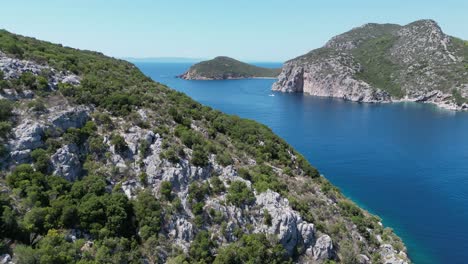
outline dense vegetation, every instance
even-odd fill
[[[391,35],[387,35],[382,37],[373,39],[367,41],[358,49],[354,53],[355,58],[361,63],[363,70],[357,74],[357,77],[371,84],[375,87],[382,89],[388,92],[393,96],[400,99],[404,94],[399,84],[394,80],[392,75],[398,70],[398,65],[394,64],[388,57],[390,48],[397,39]]]
[[[279,75],[281,69],[276,69],[264,68],[256,66],[242,62],[236,60],[228,57],[220,56],[208,61],[204,61],[196,64],[191,67],[188,71],[192,77],[188,77],[183,75],[181,77],[189,79],[193,78],[198,79],[202,78],[211,79],[220,79],[241,78],[264,77],[275,77]]]
[[[14,123],[13,107],[17,104],[39,113],[44,110],[51,99],[62,98],[68,103],[94,106],[93,119],[80,128],[70,128],[61,135],[46,134],[43,139],[46,145],[31,152],[33,163],[20,165],[10,171],[2,171],[0,183],[0,254],[14,252],[20,263],[141,263],[143,258],[154,264],[159,261],[161,252],[168,254],[168,263],[286,263],[290,261],[279,242],[262,234],[247,234],[248,227],[235,226],[236,242],[229,245],[220,245],[217,238],[208,230],[207,225],[214,225],[226,230],[226,219],[212,208],[207,210],[204,205],[208,197],[226,195],[226,203],[242,208],[255,202],[254,192],[274,190],[289,198],[292,206],[308,221],[314,222],[319,230],[332,234],[338,240],[350,240],[347,229],[356,224],[366,237],[370,234],[366,228],[373,228],[382,233],[377,220],[350,203],[340,207],[343,219],[329,222],[338,211],[322,201],[314,186],[337,201],[347,201],[336,188],[332,187],[307,160],[265,126],[252,121],[224,114],[199,104],[185,95],[151,80],[128,62],[110,58],[95,52],[77,50],[0,31],[0,50],[11,56],[47,64],[59,70],[73,72],[82,78],[80,86],[60,84],[57,92],[43,83],[50,73],[44,72],[39,75],[24,74],[17,80],[0,80],[6,87],[21,90],[26,88],[34,90],[38,97],[25,103],[0,100],[0,134],[3,147]],[[226,187],[217,175],[211,175],[209,181],[195,181],[188,187],[188,204],[194,216],[196,235],[187,255],[170,243],[169,235],[162,231],[170,218],[181,212],[181,201],[173,192],[174,186],[169,182],[162,182],[158,195],[143,189],[132,201],[123,193],[120,185],[125,179],[136,178],[144,185],[149,184],[146,172],[135,175],[128,171],[120,171],[106,163],[111,145],[117,153],[125,154],[129,147],[119,132],[132,125],[151,130],[163,137],[161,158],[175,164],[187,158],[191,164],[202,167],[209,163],[209,155],[216,154],[216,161],[223,166],[233,165],[241,177],[252,182],[253,190],[242,181],[233,181]],[[74,144],[87,150],[80,158],[84,171],[82,178],[72,183],[52,174],[49,163],[51,154],[64,144]],[[151,112],[151,120],[144,121],[136,112],[142,107]],[[144,158],[148,149],[147,143],[141,142],[138,164]],[[271,215],[264,212],[264,224],[271,225]],[[103,134],[108,137],[110,146],[104,143]]]

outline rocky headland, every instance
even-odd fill
[[[408,101],[432,103],[444,108],[454,110],[468,110],[468,42],[445,34],[435,21],[429,20],[420,20],[404,26],[392,24],[367,24],[334,37],[322,47],[285,63],[277,82],[273,86],[271,90],[285,92],[298,92],[317,96],[341,98],[347,100],[359,102],[393,102]]]

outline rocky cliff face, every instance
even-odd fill
[[[0,182],[2,193],[11,197],[14,202],[12,207],[20,217],[36,210],[52,210],[53,207],[39,207],[30,204],[10,181],[5,181],[5,175],[9,175],[23,164],[30,164],[36,172],[40,171],[48,177],[57,176],[76,183],[94,175],[105,179],[106,194],[122,193],[132,202],[138,201],[141,193],[147,191],[161,203],[161,215],[149,221],[159,221],[156,235],[147,239],[148,227],[135,227],[136,231],[132,235],[140,238],[131,241],[136,245],[142,262],[149,263],[161,263],[183,259],[194,261],[198,258],[193,248],[199,234],[206,231],[215,246],[202,249],[211,261],[223,249],[240,242],[247,234],[262,234],[273,244],[282,245],[285,256],[299,263],[323,263],[329,260],[346,260],[362,263],[409,263],[403,243],[388,229],[383,229],[379,219],[358,208],[344,197],[322,177],[297,153],[264,127],[254,124],[255,133],[268,135],[258,140],[252,134],[248,140],[261,152],[266,152],[260,158],[248,150],[248,146],[237,142],[235,131],[228,124],[242,121],[205,108],[197,117],[195,110],[203,108],[184,96],[178,108],[162,113],[161,98],[157,97],[151,99],[154,104],[139,104],[124,115],[115,114],[108,109],[115,109],[112,104],[107,108],[84,102],[91,92],[77,99],[65,96],[72,89],[76,93],[91,81],[88,76],[81,77],[29,60],[20,60],[0,52],[0,68],[5,74],[7,86],[14,85],[26,71],[36,76],[44,75],[44,68],[49,72],[46,91],[32,90],[26,92],[15,87],[4,87],[1,96],[6,100],[15,102],[11,132],[3,143],[8,151],[2,158],[3,173]],[[65,234],[65,243],[71,243],[77,251],[77,257],[97,258],[107,250],[117,252],[114,257],[124,254],[120,244],[116,245],[107,237],[112,230],[100,229],[97,235],[79,224],[59,227]],[[360,89],[367,89],[369,84],[351,79],[352,73],[359,70],[359,66],[338,56],[329,58],[324,64],[339,66],[350,75],[339,80],[353,85],[352,95]],[[33,228],[29,236],[39,241],[38,248],[42,246],[41,241],[57,233],[58,227],[43,231]],[[160,95],[167,101],[175,100],[177,94],[164,87]],[[126,213],[113,208],[110,215],[113,226],[122,224],[115,218]],[[62,190],[58,188],[47,192],[52,206],[59,200],[55,200]],[[20,259],[25,252],[14,250],[13,261]],[[303,82],[308,72],[298,72],[297,82]],[[180,116],[184,106],[193,117],[187,122],[188,115]],[[10,253],[0,256],[5,263],[11,263]],[[93,209],[93,214],[100,214],[102,205]],[[314,91],[313,87],[304,84],[304,91]],[[132,226],[136,218],[135,214],[126,224]],[[120,263],[127,263],[130,257],[125,254]],[[82,219],[83,210],[79,209],[76,218]],[[253,124],[244,122],[238,127],[242,128]],[[92,197],[92,187],[84,190]],[[368,98],[375,98],[375,93],[369,93]],[[92,91],[96,91],[97,84],[92,84]],[[204,144],[205,148],[201,153],[198,148]],[[227,159],[225,149],[230,149]],[[9,238],[8,245],[15,246]],[[128,102],[122,108],[127,111]],[[55,244],[61,236],[55,236]],[[127,70],[133,67],[122,65]]]
[[[277,82],[273,85],[272,90],[286,92],[300,92],[318,96],[332,97],[361,102],[379,102],[408,101],[427,102],[436,104],[447,109],[464,110],[468,109],[468,62],[468,43],[444,34],[438,25],[432,20],[422,20],[403,26],[388,24],[368,24],[332,38],[324,47],[312,51],[307,54],[286,62],[279,77]]]

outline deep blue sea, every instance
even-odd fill
[[[438,109],[434,106],[414,103],[376,104],[363,104],[327,98],[320,98],[298,94],[271,93],[270,89],[274,80],[260,79],[217,81],[186,81],[173,77],[187,70],[190,64],[150,63],[136,63],[140,69],[155,80],[187,94],[195,100],[224,112],[255,120],[267,125],[308,158],[311,163],[346,195],[363,207],[382,218],[385,225],[392,227],[408,247],[410,256],[415,263],[468,263],[468,113],[457,113]],[[260,64],[261,66],[280,67],[280,64]]]

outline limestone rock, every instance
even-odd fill
[[[400,256],[396,250],[389,244],[385,244],[380,246],[379,252],[384,263],[387,264],[408,264],[406,254],[402,253],[405,255],[401,256]]]
[[[78,152],[78,147],[74,144],[66,145],[58,149],[54,155],[52,155],[51,160],[52,165],[54,174],[63,177],[69,181],[74,181],[78,179],[81,173],[81,165]]]
[[[317,240],[314,246],[313,247],[313,255],[315,260],[323,260],[330,259],[333,255],[333,246],[331,238],[327,235],[321,235]]]
[[[131,199],[135,198],[139,190],[143,189],[143,187],[141,183],[133,179],[131,180],[129,180],[122,183],[122,189],[127,197],[130,199]]]
[[[69,128],[79,128],[83,126],[90,119],[89,115],[90,109],[84,106],[68,107],[59,106],[50,109],[50,114],[48,118],[47,122],[52,125],[52,127],[55,131],[64,132]]]
[[[315,230],[313,224],[303,221],[298,213],[290,208],[288,200],[282,198],[278,193],[269,190],[256,196],[256,203],[269,212],[272,217],[272,224],[266,231],[272,234],[277,234],[280,242],[291,255],[297,246],[302,245],[306,248],[312,245],[314,241],[314,234]]]
[[[11,261],[12,259],[10,255],[8,254],[3,254],[1,255],[0,256],[0,264],[8,264],[12,263]]]

